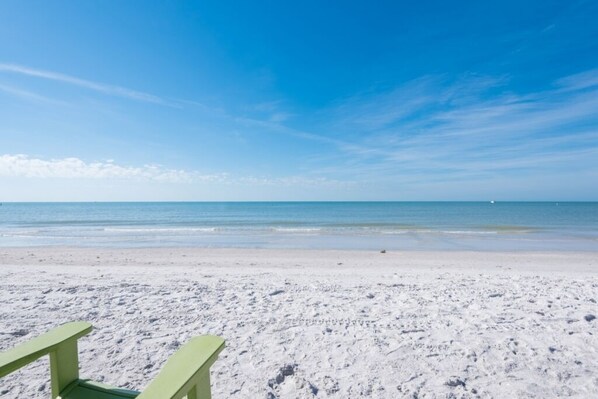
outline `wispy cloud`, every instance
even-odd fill
[[[357,183],[353,181],[344,181],[322,177],[296,176],[274,177],[260,177],[251,176],[247,177],[239,177],[236,181],[241,184],[253,186],[293,187],[315,187],[344,188],[353,186]]]
[[[598,168],[598,113],[598,69],[555,80],[554,89],[524,93],[507,92],[504,84],[505,78],[466,76],[451,82],[441,77],[427,77],[418,79],[385,93],[351,98],[327,111],[328,117],[327,129],[340,135],[346,131],[353,139],[354,146],[346,145],[338,147],[345,153],[345,162],[331,166],[327,172],[356,176],[365,179],[377,178],[398,180],[415,176],[421,179],[460,179],[473,174],[489,176],[498,173],[547,173],[561,169],[571,170],[572,166]]]
[[[591,69],[593,70],[586,71],[559,79],[556,84],[566,90],[577,90],[589,88],[596,88],[598,85],[598,69]]]
[[[0,63],[0,72],[5,72],[23,75],[65,83],[104,94],[128,99],[138,101],[172,106],[177,105],[170,101],[155,95],[119,86],[101,83],[51,71],[36,69],[21,65],[6,63]]]
[[[306,140],[324,142],[334,145],[350,145],[340,140],[333,139],[326,136],[294,129],[285,126],[285,122],[295,114],[283,108],[280,100],[259,103],[251,105],[247,109],[252,116],[242,116],[232,113],[224,108],[211,106],[197,101],[177,98],[167,98],[115,85],[96,82],[57,72],[38,69],[17,64],[7,63],[0,63],[0,72],[12,73],[65,83],[103,94],[132,100],[178,108],[185,108],[190,112],[201,111],[202,115],[227,121],[228,123],[254,127],[258,127],[265,132],[280,134],[301,138]],[[15,96],[29,100],[50,102],[64,104],[64,103],[24,89],[0,84],[0,90]]]
[[[64,105],[67,104],[61,101],[49,98],[30,91],[15,87],[2,84],[0,84],[0,91],[18,97],[29,100],[40,102],[48,103],[58,105]]]

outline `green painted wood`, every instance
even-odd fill
[[[182,399],[191,391],[194,386],[200,384],[195,393],[202,395],[196,399],[210,398],[209,369],[216,360],[219,353],[224,349],[225,343],[222,338],[214,336],[200,336],[193,339],[172,355],[158,375],[136,399]]]
[[[135,399],[139,394],[139,392],[113,387],[108,385],[86,380],[80,380],[67,388],[60,396],[61,399]]]
[[[76,339],[70,339],[57,346],[55,350],[50,353],[51,390],[52,398],[57,398],[66,387],[72,383],[78,380],[79,376],[78,353],[77,343]]]
[[[76,342],[77,339],[91,332],[92,328],[91,324],[84,322],[72,322],[63,325],[17,346],[14,348],[0,354],[0,378],[36,360],[42,356],[56,351],[60,347],[66,350],[65,355],[72,351],[68,346],[61,346],[69,342]],[[72,374],[72,370],[69,370],[68,376]]]
[[[192,387],[190,391],[188,392],[187,399],[211,399],[211,391],[210,376],[209,372],[199,378],[198,383]]]

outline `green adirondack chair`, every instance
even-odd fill
[[[51,392],[53,399],[128,399],[132,398],[143,399],[211,399],[210,368],[225,345],[223,339],[215,336],[202,336],[193,338],[173,355],[169,359],[158,375],[143,392],[139,392],[112,387],[107,385],[79,378],[77,339],[92,331],[92,325],[85,322],[71,322],[56,328],[42,335],[0,354],[0,378],[22,367],[47,354],[50,356]]]

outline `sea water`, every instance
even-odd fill
[[[178,246],[251,248],[291,248],[399,250],[505,250],[598,251],[598,202],[314,202],[174,202],[128,203],[3,203],[0,207],[0,246],[88,246],[133,247]]]

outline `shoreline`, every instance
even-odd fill
[[[414,250],[405,251],[393,250],[384,250],[310,249],[238,248],[166,247],[122,248],[65,246],[40,246],[36,247],[0,247],[0,266],[77,266],[170,267],[208,267],[213,266],[226,269],[241,269],[245,272],[251,271],[252,263],[261,262],[261,268],[271,268],[291,271],[298,262],[303,262],[301,268],[317,269],[322,272],[337,272],[344,269],[363,269],[363,262],[374,263],[376,272],[390,269],[420,271],[448,269],[490,271],[506,267],[510,270],[537,272],[568,272],[598,273],[598,252],[590,251],[486,251],[476,250],[468,251],[450,250],[446,251]]]

